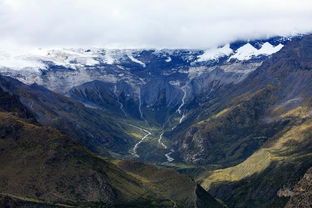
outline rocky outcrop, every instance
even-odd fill
[[[312,207],[312,168],[310,168],[305,174],[299,182],[295,186],[293,189],[288,191],[285,196],[285,192],[283,196],[287,197],[291,197],[285,207],[286,208],[308,208]]]

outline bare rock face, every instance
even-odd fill
[[[39,50],[41,56],[29,53],[23,55],[25,63],[29,60],[35,60],[36,65],[10,66],[0,63],[0,71],[2,75],[10,76],[26,84],[37,84],[55,92],[66,95],[91,106],[106,109],[122,116],[139,119],[144,115],[145,119],[163,126],[175,114],[178,108],[188,108],[187,104],[197,103],[201,100],[207,100],[217,91],[229,85],[238,84],[261,65],[263,61],[279,50],[292,39],[276,37],[269,39],[244,42],[240,41],[226,44],[227,52],[211,54],[211,50],[204,50],[198,49],[190,50],[186,49],[154,50],[145,49],[121,50],[93,49],[71,49]],[[261,47],[279,48],[268,53],[262,53]],[[249,54],[240,53],[245,47],[252,48],[253,52]],[[16,58],[19,54],[11,55]]]
[[[294,188],[291,192],[289,201],[286,205],[285,208],[308,208],[312,207],[312,168],[310,168],[303,177]]]

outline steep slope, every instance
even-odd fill
[[[246,158],[261,146],[267,139],[271,137],[287,124],[287,121],[278,121],[270,123],[266,122],[263,122],[263,114],[276,98],[271,94],[275,89],[268,88],[246,96],[228,107],[204,120],[192,124],[190,128],[177,139],[176,146],[183,160],[189,163],[200,164],[205,164],[209,163],[225,165],[230,165],[235,162],[240,161]],[[213,106],[209,109],[213,112]]]
[[[95,155],[76,143],[69,137],[54,128],[40,126],[35,123],[31,123],[32,117],[20,118],[15,116],[26,108],[13,96],[0,90],[0,99],[5,98],[7,102],[1,108],[0,117],[0,161],[1,165],[0,174],[0,205],[15,207],[119,207],[204,207],[208,206],[215,207],[223,207],[205,191],[198,191],[198,185],[187,177],[170,170],[156,168],[150,165],[139,164],[145,171],[139,173],[141,177],[137,177],[132,170],[126,169],[135,163],[131,161],[113,161],[118,164],[124,164],[118,167],[109,160]],[[152,175],[159,180],[165,179],[166,183],[147,183],[145,179]],[[169,182],[182,185],[170,187]],[[204,204],[198,202],[205,202]]]
[[[161,168],[158,168],[152,165],[148,165],[135,161],[116,161],[115,164],[120,168],[126,171],[127,173],[143,182],[147,187],[150,187],[153,192],[159,195],[176,201],[175,206],[180,207],[219,207],[223,207],[220,203],[208,194],[202,187],[198,185],[191,179],[181,174],[177,174],[174,170]]]
[[[204,151],[214,151],[214,147],[221,147],[217,145],[226,144],[228,149],[234,149],[235,143],[245,139],[244,145],[249,144],[257,149],[260,146],[251,141],[256,137],[263,142],[268,138],[274,135],[274,131],[278,132],[283,129],[283,124],[278,120],[271,119],[270,111],[279,106],[279,111],[292,109],[307,102],[311,95],[312,89],[311,78],[312,80],[311,65],[311,36],[307,36],[301,40],[294,41],[285,46],[281,51],[274,55],[266,61],[246,79],[240,83],[217,93],[212,99],[204,103],[192,113],[190,117],[181,128],[177,128],[171,135],[175,137],[177,142],[176,146],[180,149],[183,158],[190,162],[202,161],[212,162]],[[237,157],[246,158],[243,153],[244,147],[238,147],[233,154],[238,153]],[[220,152],[221,158],[215,159],[216,161],[227,157],[225,152]],[[183,153],[188,146],[193,147],[190,153]],[[200,153],[207,156],[201,158]],[[259,133],[257,128],[261,128]],[[219,151],[223,151],[224,146]],[[182,146],[186,146],[185,150]],[[231,152],[226,150],[227,153]]]
[[[36,122],[35,118],[34,120],[34,115],[24,106],[21,104],[18,96],[11,95],[1,89],[0,90],[0,111],[14,112],[17,116],[28,120],[34,122]]]
[[[26,203],[43,204],[61,206],[67,205],[72,206],[99,206],[109,207],[113,206],[144,207],[171,207],[175,203],[180,207],[195,207],[194,205],[196,200],[206,200],[202,195],[200,199],[196,194],[192,196],[185,194],[183,200],[177,196],[186,192],[195,192],[196,184],[186,177],[171,171],[172,182],[179,178],[178,183],[181,183],[181,188],[165,189],[164,184],[151,185],[146,183],[144,179],[132,176],[132,173],[128,174],[108,161],[97,157],[71,141],[71,139],[51,127],[41,127],[22,120],[9,113],[4,112],[0,112],[0,127],[1,131],[0,148],[1,149],[0,156],[1,167],[0,174],[0,194],[11,197],[25,202]],[[148,165],[145,169],[152,169],[151,173],[157,174],[157,170]],[[219,204],[217,202],[206,193],[215,204]],[[154,188],[161,191],[153,193]],[[184,200],[190,201],[188,204],[184,204]],[[123,161],[124,165],[129,162]],[[142,168],[146,165],[141,164]],[[162,172],[167,170],[158,170]],[[182,187],[188,187],[183,190]]]
[[[270,207],[272,206],[281,207],[288,199],[278,197],[278,191],[286,187],[291,188],[307,169],[312,165],[311,161],[312,157],[311,153],[312,145],[311,139],[312,135],[312,117],[309,113],[310,109],[303,109],[299,107],[291,112],[289,112],[280,119],[291,119],[292,123],[271,139],[257,151],[240,164],[232,167],[207,172],[201,177],[203,186],[216,196],[222,199],[231,207],[244,207],[247,205],[257,207]],[[224,195],[225,190],[231,191],[232,195]],[[298,113],[300,116],[298,119]]]
[[[307,208],[312,206],[312,168],[310,168],[305,174],[302,179],[298,182],[293,189],[294,190],[288,190],[285,194],[285,190],[284,193],[285,195],[291,197],[289,201],[286,205],[285,208]]]
[[[40,127],[23,121],[7,113],[0,113],[1,120],[0,124],[1,128],[1,169],[0,173],[1,183],[1,193],[42,201],[70,204],[89,203],[99,203],[111,206],[115,200],[128,198],[128,201],[131,197],[138,198],[145,193],[144,189],[136,181],[120,170],[107,162],[96,158],[82,148],[76,145],[68,138],[53,128],[47,127]],[[122,187],[118,186],[120,182],[126,187]],[[115,182],[117,187],[113,188]]]
[[[114,116],[118,115],[123,118],[130,117],[138,119],[142,119],[140,110],[137,106],[137,102],[138,102],[135,98],[135,90],[131,89],[131,86],[125,82],[120,82],[115,85],[111,83],[96,80],[94,81],[88,82],[78,86],[71,88],[67,94],[71,97],[87,105],[102,109],[109,114],[114,115]]]
[[[119,153],[126,154],[134,141],[126,132],[119,121],[99,110],[88,108],[76,101],[53,92],[37,85],[29,86],[11,78],[0,76],[0,84],[1,88],[10,93],[15,95],[34,115],[37,120],[40,124],[53,126],[69,134],[79,142],[93,151],[107,156],[106,148]]]
[[[198,123],[201,133],[205,131],[207,136],[200,140],[192,135],[188,136],[189,145],[194,145],[203,140],[201,149],[214,149],[209,146],[216,147],[220,140],[215,141],[214,138],[226,138],[220,142],[227,147],[238,145],[230,158],[238,154],[245,156],[235,162],[232,167],[228,167],[228,163],[224,168],[206,171],[199,178],[205,188],[209,190],[216,197],[222,199],[229,207],[283,207],[288,199],[278,197],[278,192],[284,188],[292,188],[311,165],[312,133],[312,104],[311,100],[312,84],[311,58],[312,50],[312,36],[306,36],[301,40],[293,42],[288,45],[278,53],[263,63],[261,67],[235,88],[229,91],[227,95],[231,93],[230,100],[226,105],[218,104],[212,105],[212,115],[203,121]],[[248,147],[249,154],[241,154],[242,147],[254,140],[255,144],[260,140],[259,146],[254,149]],[[225,131],[218,130],[222,127],[233,131],[228,136]],[[242,108],[247,102],[257,104],[247,108]],[[201,157],[209,159],[209,151]],[[235,138],[230,142],[226,139],[230,136]],[[226,153],[232,151],[224,151],[220,158]],[[212,162],[216,159],[209,160],[214,164],[219,162]],[[241,102],[245,101],[237,106],[237,101]],[[225,147],[221,146],[220,153]],[[261,126],[260,132],[256,129]],[[262,134],[253,136],[258,132]],[[254,91],[258,92],[249,96]],[[224,194],[228,191],[232,194]],[[264,97],[262,92],[266,92]]]
[[[62,94],[60,95],[36,84],[28,86],[7,77],[0,78],[1,88],[10,93],[28,107],[16,113],[28,119],[27,108],[41,124],[53,126],[62,130],[93,151],[108,156],[105,148],[126,156],[130,154],[145,160],[170,163],[174,161],[193,168],[195,175],[204,188],[231,207],[283,207],[289,199],[278,195],[286,188],[292,188],[311,165],[312,70],[312,36],[307,36],[300,39],[291,41],[283,46],[276,44],[271,46],[264,42],[258,45],[254,43],[239,43],[218,48],[216,53],[211,51],[185,50],[144,50],[114,51],[114,61],[108,63],[101,59],[104,51],[69,51],[57,52],[44,69],[39,68],[36,72],[14,71],[1,68],[2,73],[18,78],[26,83],[37,83]],[[89,168],[96,172],[105,164],[108,168],[104,172],[113,172],[104,183],[112,200],[96,198],[97,202],[110,204],[117,200],[132,206],[137,205],[139,200],[142,206],[154,204],[165,206],[203,206],[207,203],[219,207],[218,202],[212,198],[199,186],[188,178],[171,171],[132,161],[106,161],[87,153],[77,153],[69,151],[70,155],[78,154],[78,159],[92,157],[87,163],[88,167],[78,166],[87,176]],[[4,135],[8,134],[20,143],[19,126],[36,129],[32,132],[23,132],[23,135],[44,135],[51,131],[14,116],[2,115],[4,121],[13,125],[5,126]],[[71,203],[85,193],[68,193],[66,188],[65,196],[71,200],[61,199],[61,203]],[[57,154],[68,164],[77,163],[63,159],[70,157],[64,151]],[[10,169],[23,171],[7,161],[4,161]],[[57,64],[54,60],[64,58],[65,64]],[[26,145],[15,145],[7,141],[3,144],[12,147]],[[52,138],[61,136],[60,132],[47,136]],[[95,186],[91,180],[81,186]],[[130,190],[119,184],[123,180],[127,180],[126,185]],[[264,48],[270,48],[274,52],[266,54]],[[88,195],[81,197],[92,204]],[[40,193],[48,193],[48,187]],[[65,175],[72,175],[70,169]],[[96,53],[89,57],[85,54]],[[102,194],[100,187],[95,188]],[[122,178],[113,179],[117,175]],[[28,141],[35,144],[36,140]],[[148,138],[149,143],[143,143]],[[136,148],[140,144],[139,152]]]
[[[30,87],[23,86],[25,92],[14,91],[14,86],[8,90],[20,97],[25,105],[31,109],[40,123],[46,125],[52,125],[66,132],[75,138],[82,144],[95,152],[105,154],[105,148],[122,157],[139,157],[141,161],[165,162],[197,160],[199,158],[190,159],[193,153],[206,154],[199,149],[191,146],[190,155],[183,155],[186,150],[180,149],[181,140],[176,137],[183,137],[182,132],[195,122],[208,118],[206,114],[201,112],[209,107],[209,103],[219,99],[221,103],[224,97],[223,93],[240,84],[266,60],[289,43],[301,37],[286,38],[282,37],[276,37],[263,40],[239,41],[215,48],[204,50],[178,49],[165,49],[161,50],[147,49],[120,50],[98,49],[56,49],[52,50],[40,49],[32,51],[22,51],[4,52],[12,62],[2,60],[0,51],[0,73],[17,79]],[[251,142],[245,149],[251,147],[249,152],[235,155],[232,160],[229,155],[220,157],[220,163],[244,159],[255,149],[259,148],[260,142]],[[134,135],[136,127],[152,133],[149,137]],[[199,159],[197,163],[204,163],[214,158],[207,158],[207,161]],[[72,98],[65,98],[55,93]],[[252,125],[247,127],[253,128],[257,122]],[[237,148],[233,144],[230,149]]]
[[[186,116],[189,109],[200,103],[202,95],[211,95],[225,86],[238,83],[245,79],[247,75],[261,65],[264,60],[281,49],[285,45],[293,38],[275,37],[266,40],[242,41],[227,44],[221,47],[204,50],[173,49],[153,50],[149,49],[137,50],[80,49],[60,49],[50,50],[40,49],[19,54],[18,50],[12,53],[7,52],[8,56],[17,63],[24,63],[24,65],[11,65],[1,59],[0,52],[0,70],[1,74],[13,77],[27,84],[36,83],[56,92],[73,97],[79,101],[100,107],[109,111],[113,110],[115,114],[125,115],[135,119],[147,120],[152,124],[158,126],[168,126],[173,127],[184,120],[179,117]]]

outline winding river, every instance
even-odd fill
[[[138,129],[146,134],[141,138],[139,142],[136,143],[130,152],[133,156],[138,158],[140,157],[138,153],[137,154],[137,150],[139,146],[146,138],[152,134],[151,132],[147,130],[131,124],[128,124],[131,126]]]

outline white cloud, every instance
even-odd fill
[[[19,45],[28,45],[38,47],[88,47],[92,46],[116,48],[143,47],[172,48],[202,48],[213,47],[239,38],[244,39],[250,39],[275,35],[287,35],[297,33],[312,32],[312,0],[306,0],[172,0],[155,0],[151,1],[141,0],[20,0],[0,0],[0,42]]]

